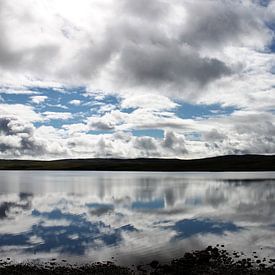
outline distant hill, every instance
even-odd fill
[[[50,161],[15,160],[0,160],[0,170],[83,170],[106,171],[185,171],[275,171],[275,155],[270,156],[262,155],[227,155],[229,156],[224,156],[209,158],[188,160],[172,159],[155,159],[151,158],[129,159],[69,159]]]

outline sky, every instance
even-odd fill
[[[148,157],[189,159],[231,154],[275,154],[275,1],[260,0],[49,0],[0,0],[0,159],[44,159],[77,158],[131,158]]]

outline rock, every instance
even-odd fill
[[[155,269],[155,267],[156,269],[159,264],[159,262],[155,260],[153,260],[150,264],[151,267]]]

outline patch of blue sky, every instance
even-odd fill
[[[274,53],[275,51],[275,21],[269,21],[265,23],[268,28],[273,32],[273,38],[270,44],[268,46],[267,44],[266,51],[270,53]]]
[[[147,129],[145,130],[132,130],[130,131],[133,136],[140,137],[144,137],[161,138],[161,140],[164,136],[164,131],[159,129]],[[91,130],[87,132],[87,134],[98,135],[102,135],[111,134],[115,133],[115,129],[111,129],[109,130]]]
[[[52,127],[60,129],[61,128],[65,125],[69,125],[73,124],[82,123],[83,121],[83,119],[75,115],[71,118],[65,119],[56,119],[46,120],[42,122],[36,122],[33,124],[37,127],[44,125],[47,126],[52,126]]]
[[[274,53],[275,53],[275,38],[274,38],[271,43],[268,47],[269,52]],[[275,30],[275,25],[274,28]]]
[[[271,1],[272,0],[259,0],[260,5],[266,7],[268,6]]]
[[[177,235],[171,240],[174,241],[180,239],[190,238],[191,237],[198,234],[207,234],[222,235],[226,232],[237,232],[241,230],[242,228],[238,226],[231,222],[219,221],[212,220],[208,219],[185,219],[175,223],[175,225],[170,227],[171,228],[177,232]]]
[[[130,114],[131,113],[137,109],[138,108],[122,108],[121,110],[122,112]]]
[[[119,105],[121,100],[119,100],[121,99],[117,97],[112,95],[108,95],[104,97],[104,103],[108,104],[117,105],[115,106]]]
[[[133,130],[132,133],[133,135],[138,137],[147,136],[155,138],[163,138],[164,136],[164,131],[159,129],[146,129],[144,130]]]
[[[109,95],[99,98],[96,96],[87,96],[85,87],[63,88],[59,92],[54,88],[48,88],[32,87],[28,89],[36,93],[41,96],[46,96],[47,98],[44,102],[37,104],[33,103],[31,97],[32,95],[8,95],[10,103],[16,103],[32,105],[35,110],[40,113],[51,112],[70,113],[71,117],[67,119],[53,119],[41,122],[36,122],[35,126],[40,127],[38,126],[45,125],[59,128],[66,124],[82,123],[85,122],[86,118],[93,115],[99,115],[117,108],[120,104],[120,99],[114,96]],[[113,131],[92,131],[92,134],[105,134]]]
[[[111,134],[115,133],[115,130],[111,129],[109,130],[91,130],[87,132],[87,134],[96,135],[104,135]]]
[[[233,113],[236,109],[237,108],[231,107],[224,107],[219,104],[213,104],[209,105],[203,104],[192,104],[184,102],[177,102],[179,105],[176,110],[176,115],[181,118],[186,119],[195,119],[209,117],[220,115],[229,115]]]
[[[0,93],[2,98],[3,98],[4,102],[8,104],[25,104],[25,105],[29,103],[30,101],[30,95],[22,94],[10,94]]]
[[[84,102],[84,100],[87,100],[83,94],[85,92],[85,88],[81,87],[77,87],[79,88],[73,88],[75,89],[70,88],[62,90],[62,92],[59,92],[52,88],[30,88],[33,90],[38,92],[42,95],[48,97],[46,101],[38,106],[36,106],[42,109],[47,109],[47,111],[60,111],[61,109],[65,110],[66,109],[70,109],[70,112],[81,112],[85,110],[85,106],[79,105],[73,105],[69,103],[73,100],[79,100],[80,102]],[[86,107],[87,111],[90,107]]]
[[[100,116],[107,112],[117,109],[125,113],[131,113],[137,108],[120,108],[121,104],[121,98],[117,96],[108,94],[99,98],[96,94],[87,96],[86,87],[78,87],[69,88],[64,87],[58,91],[54,88],[27,87],[28,90],[34,92],[34,94],[5,94],[1,95],[5,103],[31,105],[38,112],[42,114],[45,112],[63,112],[70,113],[71,117],[67,119],[54,119],[41,122],[36,122],[35,126],[47,125],[59,128],[66,124],[85,123],[86,118],[90,116]],[[205,104],[194,104],[178,101],[179,106],[173,110],[176,116],[185,119],[197,119],[222,115],[229,115],[236,110],[234,107],[223,107],[218,104],[207,105]],[[147,136],[155,138],[163,138],[164,134],[163,129],[135,129],[131,131],[134,136]],[[37,95],[48,97],[38,105],[33,102],[31,97]],[[109,134],[114,132],[113,129],[108,130],[90,131],[89,134]],[[201,138],[192,132],[190,138],[194,140],[198,140]]]

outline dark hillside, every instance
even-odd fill
[[[86,170],[109,171],[275,171],[275,156],[253,155],[241,155],[239,156],[233,155],[223,156],[210,158],[189,160],[169,159],[152,159],[148,158],[140,159],[69,159],[50,161],[11,160],[0,160],[0,170]]]

